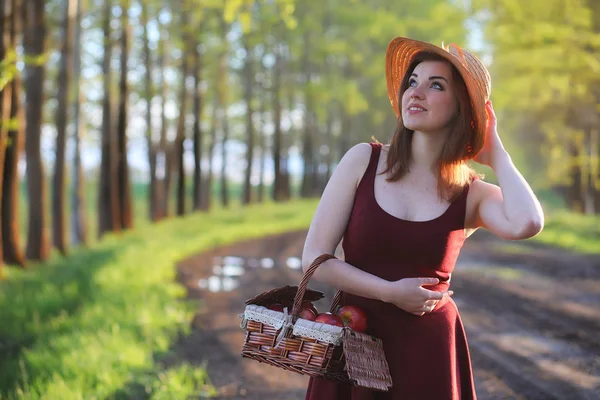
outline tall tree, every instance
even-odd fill
[[[600,120],[598,113],[600,79],[596,72],[600,47],[600,34],[594,23],[594,13],[585,2],[566,0],[535,1],[519,4],[518,8],[509,0],[494,2],[482,0],[475,3],[486,11],[485,31],[494,59],[491,69],[496,85],[494,98],[496,108],[505,116],[507,130],[513,134],[506,136],[506,145],[511,151],[511,156],[523,162],[533,184],[557,190],[571,209],[578,212],[597,213],[594,197],[599,196],[600,176],[593,171],[596,145],[595,133]]]
[[[175,148],[177,167],[177,215],[181,216],[185,214],[185,188],[184,145],[185,139],[188,93],[186,82],[189,72],[188,54],[189,42],[189,12],[187,0],[180,0],[180,8],[182,36],[183,49],[181,59],[181,76],[179,106],[179,112],[176,137],[175,142]]]
[[[170,215],[169,208],[172,159],[172,149],[167,140],[168,121],[166,113],[168,98],[167,68],[168,62],[167,58],[168,38],[167,28],[162,24],[160,26],[160,39],[158,45],[158,61],[160,73],[161,119],[160,127],[159,150],[157,154],[157,165],[160,158],[162,169],[162,178],[158,183],[158,198],[157,203],[159,204],[160,218],[164,218]]]
[[[81,139],[83,127],[83,122],[81,116],[81,111],[82,95],[80,81],[81,83],[81,39],[82,31],[81,27],[82,11],[82,0],[76,0],[76,8],[74,28],[73,83],[73,92],[74,96],[73,111],[73,125],[74,129],[73,138],[74,145],[73,156],[72,181],[72,188],[71,239],[74,245],[87,243],[87,222],[85,204],[85,184],[82,165],[81,152]]]
[[[212,193],[213,183],[215,156],[215,150],[217,139],[217,132],[219,123],[218,110],[218,100],[216,95],[215,97],[212,106],[210,128],[210,142],[208,150],[208,168],[206,182],[206,189],[203,202],[203,209],[208,211],[211,208],[213,195]]]
[[[217,95],[218,99],[218,106],[221,111],[221,118],[220,125],[222,132],[221,161],[221,177],[220,182],[221,202],[224,207],[228,207],[229,203],[229,199],[227,175],[227,145],[229,138],[229,112],[228,114],[229,101],[227,88],[228,74],[228,61],[227,56],[229,47],[228,43],[227,34],[229,30],[229,25],[222,14],[219,17],[220,33],[222,45],[218,63]],[[224,7],[229,4],[224,0]]]
[[[285,196],[285,191],[284,186],[285,182],[284,175],[281,168],[282,139],[281,118],[282,111],[281,92],[282,66],[281,45],[277,43],[273,46],[274,63],[272,69],[272,81],[271,90],[273,113],[273,119],[274,127],[272,153],[274,166],[274,179],[272,195],[273,200],[278,201],[284,200]]]
[[[23,3],[22,13],[23,19],[23,45],[25,58],[24,83],[26,98],[25,102],[26,130],[25,144],[27,168],[27,179],[29,214],[28,238],[26,254],[29,259],[36,260],[44,260],[48,257],[50,249],[46,210],[46,186],[40,148],[42,121],[42,112],[44,101],[45,55],[46,23],[44,6],[45,0],[30,0]]]
[[[8,135],[5,150],[4,171],[1,188],[2,194],[1,220],[2,244],[4,259],[6,263],[25,266],[25,256],[21,244],[19,224],[19,200],[20,194],[18,170],[19,155],[23,149],[25,121],[24,110],[21,106],[20,96],[21,88],[21,78],[16,67],[16,50],[18,46],[17,39],[20,35],[21,27],[20,8],[22,3],[18,0],[10,0],[10,13],[5,20],[10,24],[10,32],[8,41],[9,57],[2,57],[6,62],[12,58],[11,69],[14,74],[10,83],[10,114],[9,119],[13,122],[8,129]],[[8,67],[3,73],[8,72]],[[3,4],[8,5],[7,0]]]
[[[316,165],[313,145],[314,137],[314,105],[312,90],[312,75],[311,71],[312,67],[310,58],[311,40],[311,35],[308,29],[304,33],[303,44],[304,42],[302,61],[302,65],[304,78],[303,82],[304,90],[304,126],[302,151],[304,166],[301,193],[302,197],[308,197],[313,195],[313,190],[315,183],[315,177]]]
[[[243,39],[243,44],[245,52],[244,75],[244,94],[246,106],[246,167],[245,171],[242,204],[249,204],[252,200],[252,188],[251,181],[254,156],[254,131],[253,120],[254,116],[253,99],[254,80],[253,55],[253,49],[247,33]]]
[[[201,160],[204,148],[203,139],[203,133],[201,129],[201,125],[203,110],[203,101],[200,84],[201,80],[202,58],[200,44],[197,40],[193,40],[194,68],[193,73],[194,81],[193,104],[194,125],[193,130],[194,169],[193,186],[193,209],[198,210],[202,209],[202,193],[205,189],[203,186]]]
[[[100,238],[106,232],[121,230],[121,222],[117,178],[117,162],[116,158],[117,152],[116,140],[112,122],[112,116],[113,108],[111,94],[112,77],[110,64],[112,56],[111,17],[112,0],[104,1],[103,20],[104,48],[103,62],[102,66],[104,95],[103,96],[101,161],[100,170],[100,182],[98,202],[98,234]]]
[[[258,129],[260,154],[259,171],[259,182],[257,190],[257,202],[261,204],[264,200],[265,190],[265,177],[267,153],[266,133],[265,132],[267,108],[267,90],[265,87],[264,77],[266,74],[266,70],[263,75],[263,80],[262,84],[259,88],[259,92],[258,96],[259,102],[259,122]]]
[[[129,37],[131,28],[129,24],[129,0],[121,0],[121,37],[120,42],[121,46],[120,69],[121,74],[120,78],[119,93],[119,109],[117,131],[117,173],[120,225],[122,229],[133,229],[133,215],[132,204],[127,145],[128,102],[129,89],[128,80]]]
[[[63,20],[61,57],[58,76],[58,93],[57,97],[58,103],[56,111],[56,125],[57,135],[55,149],[55,161],[52,192],[52,222],[53,244],[63,255],[67,253],[67,240],[65,206],[65,160],[69,96],[72,72],[73,30],[77,2],[73,0],[66,0],[63,5]]]
[[[9,128],[6,123],[10,114],[11,105],[10,104],[11,97],[10,90],[10,85],[6,84],[0,88],[0,184],[2,184],[5,153]],[[10,28],[6,27],[6,22],[10,20],[10,7],[6,4],[5,0],[0,0],[0,60],[5,60],[9,48],[9,34]],[[0,247],[0,278],[2,278],[3,256],[2,247]],[[2,202],[2,192],[0,192],[0,205]],[[0,240],[3,233],[0,229]],[[0,71],[1,74],[6,72]],[[4,75],[2,78],[5,79]]]
[[[148,192],[149,212],[149,216],[150,220],[155,221],[159,220],[158,187],[156,176],[157,153],[153,138],[152,109],[153,91],[152,68],[152,59],[150,47],[149,33],[148,24],[149,26],[148,6],[146,1],[140,1],[141,11],[141,21],[143,28],[143,48],[145,72],[145,79],[144,96],[146,103],[146,141],[148,152],[149,176],[149,188]]]

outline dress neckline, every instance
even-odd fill
[[[415,224],[423,224],[435,222],[441,219],[447,215],[453,206],[457,201],[450,203],[443,213],[438,216],[428,220],[410,220],[401,218],[394,215],[390,213],[381,207],[375,195],[375,182],[377,175],[377,170],[379,163],[380,158],[382,151],[383,144],[376,146],[378,150],[375,150],[373,166],[371,164],[372,170],[371,197],[377,209],[387,216],[400,222]]]

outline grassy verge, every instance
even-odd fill
[[[173,366],[165,370],[160,361],[171,348],[178,335],[188,329],[192,313],[197,304],[184,300],[185,290],[174,281],[174,266],[177,261],[191,254],[244,239],[307,227],[314,212],[316,200],[279,205],[271,204],[226,210],[217,210],[210,214],[198,214],[143,227],[120,236],[110,236],[90,249],[75,250],[67,259],[56,256],[43,265],[32,265],[29,271],[7,268],[7,280],[0,283],[0,399],[128,399],[132,398],[181,399],[202,393],[209,396],[212,390],[203,366],[183,364]]]
[[[552,210],[547,213],[544,230],[537,236],[533,240],[550,246],[563,248],[568,250],[586,254],[600,254],[600,216],[586,216],[563,210]]]

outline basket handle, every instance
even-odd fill
[[[315,259],[307,270],[304,274],[300,283],[298,287],[297,292],[295,296],[294,303],[292,310],[292,316],[297,317],[299,310],[305,294],[308,283],[317,268],[324,262],[330,259],[337,258],[333,255],[329,254],[322,254]],[[336,293],[336,298],[339,297]]]
[[[342,291],[340,290],[338,290],[335,295],[333,299],[331,304],[330,311],[333,314],[335,314],[338,307],[341,299]]]

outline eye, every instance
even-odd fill
[[[408,87],[409,85],[409,87],[413,87],[417,85],[417,83],[415,79],[414,78],[410,78],[409,81]]]
[[[438,90],[442,91],[444,90],[443,86],[439,83],[437,82],[433,82],[431,86],[432,87]]]

